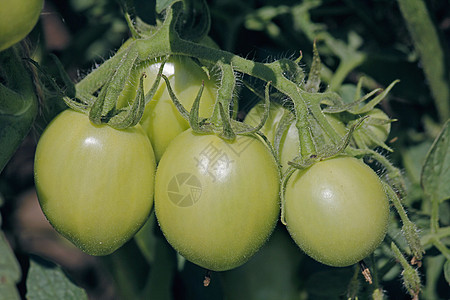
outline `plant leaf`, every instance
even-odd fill
[[[444,265],[444,275],[446,280],[450,285],[450,260],[447,260]]]
[[[27,288],[27,293],[26,298],[29,300],[45,300],[50,299],[81,300],[88,299],[86,292],[81,288],[77,286],[65,275],[60,267],[52,263],[37,257],[32,257],[30,260],[30,267],[26,284]]]
[[[180,0],[157,0],[156,3],[156,12],[159,13],[160,13],[164,10],[170,6],[174,3]]]
[[[19,264],[16,259],[2,231],[0,231],[0,297],[6,297],[1,299],[20,299],[19,295],[16,288],[16,283],[20,280],[21,276],[21,272]]]
[[[450,178],[450,119],[444,125],[442,130],[431,147],[427,155],[422,171],[421,182],[425,195],[432,201],[437,201],[442,202],[450,198],[450,184],[449,186]]]

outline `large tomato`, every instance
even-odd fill
[[[285,218],[288,230],[295,241],[304,252],[318,261],[331,266],[347,266],[358,262],[374,251],[383,240],[387,229],[389,210],[389,203],[380,180],[372,169],[359,160],[351,157],[339,157],[318,162],[306,169],[296,171],[288,181],[285,192]]]
[[[97,126],[92,124],[86,115],[70,110],[66,110],[56,117],[50,124],[41,137],[37,147],[35,161],[35,182],[41,207],[49,222],[64,236],[84,251],[93,255],[105,255],[113,252],[133,236],[147,219],[153,204],[155,160],[151,145],[144,131],[140,125],[124,130],[117,130],[105,125]]]
[[[163,70],[163,74],[169,78],[172,88],[178,99],[189,112],[200,88],[203,82],[205,84],[200,103],[200,117],[210,117],[213,111],[216,95],[216,85],[197,64],[187,57],[176,56],[171,58],[166,63]],[[181,115],[178,111],[169,95],[165,82],[161,78],[161,82],[155,95],[146,106],[141,122],[142,127],[145,129],[152,144],[157,162],[160,160],[166,148],[173,139],[182,132],[189,128],[189,124]],[[123,105],[123,98],[128,99],[132,99],[136,91],[138,74],[145,72],[146,76],[144,79],[144,92],[147,93],[153,85],[161,65],[161,62],[155,62],[145,67],[139,69],[135,75],[136,80],[128,84],[119,102]]]
[[[0,0],[0,52],[25,38],[35,26],[37,22],[43,6],[44,0]]]
[[[207,269],[218,271],[228,270],[243,264],[257,251],[270,235],[277,221],[279,213],[279,174],[275,160],[264,144],[257,136],[238,136],[234,142],[226,142],[214,134],[200,135],[189,129],[174,139],[165,152],[158,166],[155,186],[155,212],[161,228],[168,242],[185,258]]]

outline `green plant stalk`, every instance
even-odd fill
[[[234,75],[233,69],[231,65],[224,64],[219,60],[218,64],[222,72],[220,88],[218,90],[218,100],[215,104],[213,111],[212,118],[211,116],[211,121],[214,125],[218,126],[222,124],[222,121],[220,115],[219,103],[222,103],[223,108],[228,109],[231,103],[233,96],[235,85],[235,81],[236,79]]]
[[[341,61],[338,67],[329,82],[329,84],[331,91],[335,91],[339,89],[347,76],[353,70],[364,62],[367,56],[363,54],[358,52],[355,56],[350,57]]]
[[[431,210],[430,229],[433,234],[437,233],[439,229],[439,201],[434,199],[430,199],[432,204],[431,209]],[[426,198],[430,198],[432,197],[428,197]]]
[[[439,207],[440,203],[439,200],[431,199],[432,200],[430,224],[431,237],[428,241],[440,251],[446,258],[450,260],[450,249],[446,248],[448,247],[440,241],[440,238],[450,235],[450,227],[444,228],[444,230],[440,230],[439,223]],[[426,198],[431,198],[430,196]]]
[[[229,52],[204,46],[199,44],[181,39],[176,33],[172,20],[177,15],[169,13],[163,25],[149,38],[135,40],[127,46],[129,51],[132,47],[138,54],[136,61],[136,66],[148,60],[168,55],[180,55],[194,57],[214,64],[219,61],[233,66],[234,70],[257,78],[267,82],[272,82],[272,86],[292,99],[297,98],[296,105],[296,110],[301,113],[298,119],[304,119],[302,115],[307,114],[308,110],[307,106],[302,96],[307,97],[307,93],[301,89],[298,85],[284,77],[277,62],[267,64],[245,59]],[[111,75],[120,63],[127,49],[120,51],[108,61],[96,69],[77,84],[77,94],[91,94],[95,92],[108,81],[104,78]],[[302,153],[307,154],[314,153],[314,145],[309,130],[309,126],[304,126],[305,130],[299,132],[301,142],[303,142],[303,146]]]
[[[445,256],[447,260],[450,260],[450,249],[448,249],[448,247],[438,239],[433,237],[431,241],[433,245],[434,246]]]
[[[76,84],[76,91],[77,95],[82,94],[86,95],[92,94],[99,90],[109,79],[114,71],[115,67],[125,54],[124,52],[120,51],[106,61],[97,68],[95,69],[81,80],[81,81]]]
[[[386,157],[375,151],[371,149],[363,149],[347,148],[347,152],[351,155],[361,157],[365,156],[369,156],[381,163],[386,170],[386,174],[388,175],[388,181],[393,184],[395,188],[399,189],[400,194],[404,193],[405,189],[405,184],[402,176],[400,170],[393,165]]]
[[[416,225],[410,221],[405,210],[402,205],[400,199],[392,188],[392,187],[385,183],[383,183],[385,190],[387,194],[397,211],[403,224],[402,229],[403,233],[415,259],[420,261],[422,259],[424,251],[423,247],[420,242],[420,239]]]
[[[435,239],[439,240],[443,238],[448,237],[450,236],[450,227],[444,227],[442,228],[438,228],[437,232],[433,233],[429,233],[425,235],[421,238],[421,244],[425,247],[430,246],[428,245],[433,244],[433,242]]]
[[[391,248],[397,261],[400,263],[403,269],[402,275],[403,277],[403,283],[413,299],[418,299],[418,295],[421,288],[420,278],[417,270],[412,267],[407,261],[399,249],[393,241],[391,244]]]
[[[370,260],[372,267],[371,272],[373,284],[373,288],[374,290],[380,288],[379,277],[378,271],[378,267],[377,267],[374,255],[374,253],[373,252],[370,256]]]
[[[441,123],[444,123],[450,116],[450,80],[448,77],[448,65],[445,60],[444,47],[440,42],[437,31],[429,14],[426,4],[423,0],[398,0],[399,7],[408,27],[416,49],[418,50],[427,79],[437,108]]]

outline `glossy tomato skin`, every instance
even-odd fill
[[[17,43],[26,37],[34,27],[37,22],[42,9],[44,1],[42,0],[2,0],[0,10],[0,51],[4,50]]]
[[[150,142],[140,125],[124,130],[117,130],[105,125],[97,126],[92,124],[86,115],[70,110],[66,110],[56,117],[45,130],[38,143],[35,159],[35,182],[41,208],[49,221],[57,231],[88,254],[95,255],[108,255],[121,246],[135,234],[147,219],[153,204],[155,161]]]
[[[200,103],[200,117],[210,117],[212,113],[216,96],[216,87],[214,82],[208,78],[203,70],[189,58],[183,57],[173,57],[165,64],[163,74],[167,76],[170,80],[171,86],[178,99],[189,112],[200,88],[203,81],[205,84]],[[182,132],[189,128],[189,124],[181,115],[178,111],[168,93],[165,82],[161,81],[157,93],[147,105],[145,109],[141,124],[146,131],[154,148],[155,154],[157,161],[161,160],[162,155],[167,147],[174,138]],[[150,89],[155,79],[160,67],[160,63],[154,63],[143,70],[147,75],[144,82],[144,91],[147,93]]]
[[[214,135],[199,135],[189,129],[174,139],[167,149],[159,164],[156,176],[155,191],[155,212],[161,228],[168,242],[186,259],[209,270],[222,271],[234,268],[246,262],[268,238],[277,222],[279,211],[279,174],[275,160],[266,147],[259,138],[251,136],[238,136],[234,142],[229,143]]]
[[[352,265],[363,259],[375,250],[383,240],[387,229],[389,210],[388,200],[381,183],[374,171],[362,162],[352,157],[338,157],[316,163],[307,169],[296,171],[288,181],[285,192],[285,218],[288,230],[295,241],[304,252],[319,262],[332,266],[340,267]]]

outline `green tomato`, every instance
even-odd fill
[[[215,135],[199,135],[189,129],[174,139],[165,152],[159,164],[156,175],[155,192],[155,211],[160,226],[166,238],[173,248],[188,260],[207,269],[217,271],[229,270],[245,263],[264,243],[268,238],[277,222],[279,211],[279,174],[275,160],[264,143],[257,136],[238,136],[234,142],[227,142]]]
[[[44,0],[0,0],[0,51],[4,50],[17,43],[26,37],[34,27],[37,22],[43,6]]]
[[[216,87],[213,81],[209,80],[204,71],[195,63],[190,58],[184,57],[172,57],[164,66],[163,74],[167,76],[170,80],[171,86],[178,99],[189,112],[200,88],[203,82],[205,84],[200,103],[200,117],[209,117],[212,113],[216,96]],[[143,127],[146,131],[155,151],[156,160],[159,161],[167,147],[174,138],[182,132],[189,128],[189,124],[181,115],[178,111],[168,93],[165,82],[161,82],[158,90],[153,98],[146,106],[141,123]],[[154,82],[161,64],[159,63],[153,63],[143,70],[147,76],[144,81],[144,90],[146,94],[150,89]]]
[[[352,265],[363,259],[375,250],[383,240],[387,230],[389,211],[389,203],[380,180],[372,169],[359,160],[351,157],[338,157],[316,163],[304,170],[297,170],[288,181],[285,192],[285,218],[288,230],[299,247],[307,254],[316,260],[327,265],[340,267]]]
[[[117,130],[105,125],[98,126],[91,123],[86,115],[67,109],[57,116],[49,125],[39,140],[35,158],[35,182],[41,208],[49,221],[57,231],[88,254],[95,255],[107,255],[119,248],[137,232],[147,219],[153,204],[155,160],[151,145],[144,131],[140,125],[124,130]]]

